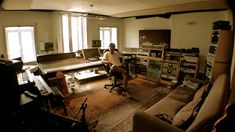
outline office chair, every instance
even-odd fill
[[[126,90],[123,86],[122,88],[122,83],[120,82],[118,82],[122,76],[121,73],[111,69],[111,66],[107,64],[104,65],[106,70],[109,75],[110,79],[111,77],[112,83],[110,84],[105,84],[104,88],[112,87],[109,89],[109,90],[111,93],[114,88],[119,88],[117,89],[121,90],[122,95],[126,95]],[[105,50],[104,49],[104,53],[110,50],[107,50],[109,49]],[[116,51],[118,51],[117,48]]]

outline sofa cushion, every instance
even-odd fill
[[[190,123],[190,119],[192,121],[196,116],[198,112],[200,104],[200,102],[203,100],[199,98],[200,99],[195,99],[190,102],[186,105],[177,113],[173,119],[172,124],[172,125],[178,127],[183,128],[188,124],[186,123]]]
[[[210,83],[206,83],[198,89],[194,95],[193,100],[190,102],[179,111],[175,116],[172,123],[173,126],[179,127],[184,129],[188,127],[191,122],[193,121],[197,114],[199,109],[200,109],[202,103],[200,102],[204,101],[204,100],[207,95],[209,91],[209,87]]]
[[[172,91],[172,92],[168,94],[168,97],[170,97],[176,100],[186,103],[186,104],[192,100],[196,90],[194,89],[189,88],[183,85],[178,85],[180,86],[177,86],[175,90]]]
[[[173,118],[178,111],[184,106],[186,105],[185,103],[174,99],[167,96],[165,97],[158,102],[153,105],[144,112],[146,112],[154,116],[155,115],[161,113],[159,114],[164,114],[168,115],[169,118]]]
[[[152,115],[160,114],[164,114],[168,116],[168,118],[173,118],[178,111],[188,103],[189,103],[192,99],[196,90],[194,89],[189,88],[182,85],[179,85],[179,86],[165,97],[158,102],[156,103],[146,110],[146,112]]]
[[[192,124],[191,124],[187,130],[188,131],[211,131],[213,125],[218,118],[219,117],[222,115],[225,108],[225,106],[227,102],[229,94],[229,87],[230,89],[229,82],[229,76],[225,74],[221,74],[223,75],[218,76],[214,83],[213,84],[212,88],[211,88],[209,93],[201,107],[195,119]]]
[[[202,86],[202,87],[197,90],[193,98],[194,101],[196,99],[197,100],[201,98],[203,98],[203,99],[208,95],[209,91],[209,87],[210,83],[208,83]]]

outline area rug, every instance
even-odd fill
[[[118,90],[114,90],[111,92],[107,89],[104,88],[104,84],[111,82],[107,79],[98,81],[95,83],[89,84],[83,84],[83,86],[80,86],[80,89],[84,88],[84,89],[88,87],[88,90],[83,90],[83,92],[79,92],[74,94],[68,108],[69,116],[73,118],[80,118],[78,113],[81,107],[82,103],[86,100],[87,107],[85,113],[86,111],[86,120],[88,124],[98,120],[98,123],[94,129],[98,132],[130,132],[132,128],[132,120],[134,112],[140,110],[144,110],[146,109],[167,95],[168,89],[160,85],[141,79],[137,78],[129,81],[128,88],[127,90],[131,97],[130,98],[120,95]]]

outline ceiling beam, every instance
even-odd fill
[[[226,9],[208,9],[206,10],[199,10],[185,11],[174,12],[170,12],[162,14],[147,15],[139,16],[135,16],[136,19],[141,19],[155,17],[159,17],[168,19],[172,16],[170,15],[181,14],[189,13],[202,12],[212,12],[219,11],[228,10]]]
[[[157,8],[148,9],[132,11],[123,13],[116,14],[112,14],[112,16],[121,18],[126,17],[144,16],[149,15],[161,14],[165,14],[171,12],[179,12],[196,11],[204,10],[221,9],[228,9],[229,7],[226,1],[222,0],[210,0],[211,1],[192,2],[194,3],[181,4],[169,6]]]

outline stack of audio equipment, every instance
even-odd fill
[[[226,30],[231,30],[231,24],[230,26],[229,21],[220,20],[218,21],[213,22],[213,30],[219,30],[217,29]]]
[[[213,28],[211,38],[211,42],[209,46],[209,50],[208,53],[207,58],[206,75],[211,82],[213,82],[218,76],[219,75],[225,73],[229,74],[230,70],[231,61],[233,48],[233,31],[231,31],[231,26],[229,25],[229,21],[225,21],[219,20],[221,21],[217,21],[213,22]]]

